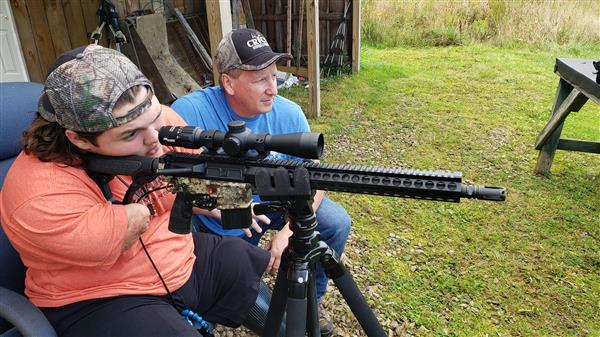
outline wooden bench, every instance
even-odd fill
[[[597,82],[597,73],[591,60],[556,58],[555,71],[560,77],[549,121],[540,133],[535,143],[535,149],[540,151],[535,171],[538,174],[545,174],[549,173],[555,153],[557,149],[592,153],[600,153],[600,142],[560,138],[564,122],[571,112],[577,112],[589,99],[600,105],[600,86]]]

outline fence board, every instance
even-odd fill
[[[37,51],[39,56],[40,66],[45,77],[48,67],[54,62],[56,55],[52,39],[49,33],[49,27],[43,1],[29,0],[27,3],[33,34],[36,41]]]
[[[329,46],[329,31],[331,20],[323,20],[319,25],[319,51],[327,50],[327,46]],[[321,17],[325,14],[329,14],[329,8],[330,0],[320,0],[318,4],[318,18],[321,22]]]
[[[278,50],[284,50],[285,48],[285,41],[283,33],[284,33],[283,29],[285,23],[286,24],[287,19],[286,17],[286,21],[277,21],[274,28],[275,30],[275,36],[274,34],[275,40],[275,48]],[[276,14],[279,15],[286,12],[283,9],[282,0],[277,0],[275,3],[275,7],[274,9]]]
[[[81,0],[81,4],[83,16],[83,19],[85,26],[87,41],[90,44],[90,39],[88,34],[95,30],[98,24],[98,19],[96,15],[97,10],[99,5],[98,0]]]
[[[81,2],[80,0],[63,0],[63,11],[65,18],[66,23],[70,38],[71,48],[74,48],[88,44],[88,40]]]
[[[55,55],[59,55],[71,49],[72,49],[66,22],[62,7],[58,0],[45,0],[44,4],[46,16],[48,22],[48,26],[54,48]]]
[[[21,46],[28,71],[30,80],[36,82],[43,82],[45,77],[45,70],[42,70],[34,35],[30,21],[26,1],[24,0],[12,0],[11,5],[12,11],[19,36]]]

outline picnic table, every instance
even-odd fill
[[[598,71],[594,68],[593,61],[589,60],[566,58],[557,58],[554,70],[560,77],[549,121],[540,133],[535,143],[535,149],[540,151],[535,171],[538,174],[545,174],[549,172],[557,149],[593,153],[600,153],[600,142],[560,138],[564,122],[571,112],[578,112],[584,104],[590,100],[600,105],[600,87],[598,75]]]

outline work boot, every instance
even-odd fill
[[[333,332],[333,324],[331,319],[329,315],[322,304],[319,304],[319,308],[318,309],[319,315],[318,315],[321,334],[321,337],[328,337],[332,336]]]

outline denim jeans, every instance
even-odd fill
[[[340,256],[342,255],[349,233],[351,226],[351,221],[350,217],[344,208],[325,196],[322,201],[316,212],[317,224],[316,230],[320,233],[321,239]],[[257,245],[260,239],[265,232],[270,229],[279,230],[286,224],[280,217],[270,216],[271,224],[267,225],[261,222],[258,223],[263,229],[263,233],[257,233],[251,229],[252,233],[252,237],[242,237],[247,241],[253,244]],[[321,303],[321,299],[326,291],[328,279],[322,266],[318,264],[316,269],[315,282],[318,303]],[[206,231],[207,229],[198,220],[194,225],[200,225],[200,230]],[[195,221],[198,217],[193,217]]]

